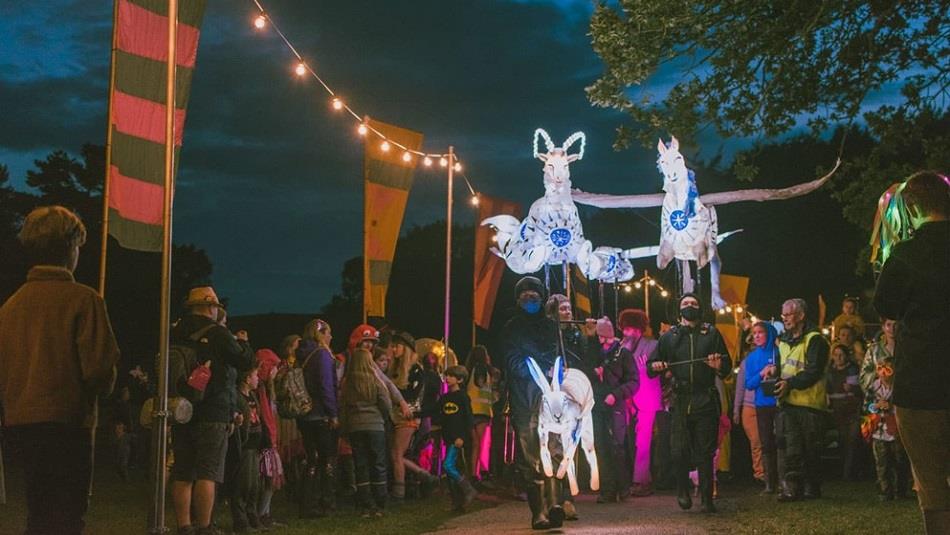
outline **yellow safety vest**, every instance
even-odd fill
[[[491,377],[489,374],[485,383],[482,387],[478,386],[474,378],[470,379],[467,389],[467,393],[471,402],[472,414],[492,417],[492,384]]]
[[[803,340],[793,347],[784,341],[779,341],[779,347],[781,363],[781,379],[789,379],[805,369],[806,351],[810,340],[815,336],[821,336],[816,332],[810,332],[805,335]],[[783,404],[812,408],[825,411],[829,410],[826,393],[826,382],[823,376],[811,387],[801,390],[791,390],[779,401]]]

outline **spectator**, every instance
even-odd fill
[[[644,311],[637,309],[625,309],[619,314],[618,325],[623,336],[621,343],[631,354],[636,365],[639,385],[629,404],[635,413],[634,444],[628,444],[628,451],[633,451],[633,473],[634,483],[632,494],[636,496],[646,496],[652,494],[651,455],[651,445],[656,412],[661,409],[661,388],[659,378],[649,378],[646,367],[647,360],[657,345],[657,341],[647,336],[649,320]]]
[[[232,516],[232,528],[235,533],[246,533],[259,530],[262,526],[257,511],[260,488],[260,449],[269,441],[266,437],[268,431],[267,426],[262,425],[260,406],[256,393],[259,384],[258,367],[255,362],[253,369],[241,373],[239,381],[238,411],[240,415],[236,422],[235,439],[231,443],[237,447],[234,457],[237,465],[234,471],[235,479],[231,482],[229,499]]]
[[[600,347],[599,355],[592,366],[593,373],[589,378],[592,384],[595,404],[593,411],[595,442],[600,480],[600,494],[597,503],[620,502],[628,496],[632,482],[632,468],[627,462],[625,447],[628,419],[627,405],[637,390],[639,381],[636,365],[630,352],[616,337],[614,327],[608,318],[604,317],[596,321],[596,331]]]
[[[861,340],[865,335],[865,324],[863,319],[859,313],[859,300],[855,297],[847,296],[843,299],[841,313],[832,321],[836,336],[844,326],[848,326],[853,329],[854,337]]]
[[[491,359],[485,346],[477,345],[471,349],[466,362],[466,369],[471,371],[466,388],[467,395],[471,402],[472,412],[474,423],[470,445],[470,475],[473,481],[478,481],[482,471],[488,472],[488,452],[491,447],[490,434],[487,433],[492,417],[492,404],[494,400],[493,374],[495,370],[491,363]]]
[[[778,501],[796,501],[802,499],[816,499],[821,497],[821,470],[819,465],[824,433],[823,421],[828,411],[825,375],[829,352],[828,344],[815,327],[806,324],[806,305],[804,299],[789,299],[783,304],[781,316],[785,329],[779,343],[780,367],[773,365],[766,368],[766,375],[780,377],[774,387],[780,403],[780,409],[776,433],[779,443],[779,450],[784,449],[784,472],[782,476],[782,490]]]
[[[275,521],[271,513],[271,503],[274,493],[282,487],[284,481],[283,468],[280,456],[280,438],[278,432],[278,417],[276,407],[275,387],[274,382],[280,362],[279,358],[271,349],[261,349],[256,352],[258,367],[259,385],[256,392],[258,401],[260,418],[266,432],[266,440],[262,440],[260,471],[261,480],[257,513],[263,528],[281,527],[284,523]]]
[[[731,360],[721,335],[713,325],[701,322],[702,315],[701,302],[697,295],[688,292],[679,299],[680,323],[661,336],[656,349],[648,361],[651,378],[667,372],[674,378],[673,386],[671,447],[678,494],[678,505],[685,510],[692,508],[689,476],[690,466],[697,466],[703,512],[716,512],[713,500],[713,457],[716,452],[720,425],[721,404],[715,385],[716,378],[723,378],[731,372]]]
[[[468,374],[464,366],[451,366],[444,372],[449,391],[441,397],[438,420],[442,430],[442,438],[447,447],[447,451],[443,466],[448,477],[452,499],[453,509],[458,512],[462,512],[476,498],[477,492],[459,469],[459,464],[463,462],[464,456],[465,444],[470,442],[472,436],[473,418],[471,403],[465,391],[461,389],[461,384],[465,384]]]
[[[878,336],[869,346],[859,376],[861,388],[865,392],[869,391],[872,383],[877,379],[877,366],[884,362],[885,360],[893,358],[896,342],[895,336],[896,326],[896,320],[881,317],[881,332]]]
[[[875,379],[868,390],[866,400],[879,490],[879,501],[887,501],[907,497],[909,490],[909,469],[907,457],[898,435],[897,423],[892,403],[893,385],[893,374],[892,359],[887,359],[877,366]]]
[[[306,453],[306,468],[299,498],[300,514],[301,518],[314,518],[323,516],[336,508],[336,483],[335,470],[337,451],[338,408],[337,399],[337,376],[335,370],[335,360],[330,350],[332,332],[329,324],[318,318],[307,323],[302,334],[302,340],[296,353],[298,362],[304,373],[306,387],[312,401],[311,412],[297,420]]]
[[[357,507],[364,518],[382,515],[386,505],[387,466],[385,427],[385,422],[391,411],[392,407],[387,388],[377,376],[370,352],[365,349],[356,349],[349,355],[349,364],[341,386],[341,426],[352,448],[357,492]]]
[[[858,369],[851,356],[850,348],[842,344],[834,344],[831,350],[831,362],[826,376],[828,397],[837,432],[838,448],[842,455],[844,479],[849,481],[857,479],[856,453],[860,444],[860,418],[862,394],[858,382]]]
[[[411,410],[408,419],[403,412],[394,412],[393,417],[394,427],[392,445],[390,452],[393,465],[393,478],[392,497],[396,500],[405,499],[405,482],[406,468],[427,483],[433,482],[434,477],[405,456],[414,435],[420,426],[425,384],[424,373],[415,350],[415,339],[406,332],[398,332],[393,335],[393,351],[394,359],[389,366],[388,374],[399,391],[403,400]]]
[[[733,422],[737,425],[741,425],[749,441],[752,460],[753,476],[757,481],[766,482],[766,478],[762,452],[762,445],[758,430],[755,399],[755,390],[746,387],[746,379],[749,372],[747,368],[748,356],[740,364],[735,383],[735,391],[733,407]]]
[[[590,351],[597,352],[599,351],[596,335],[596,319],[588,318],[583,326],[572,323],[574,316],[570,300],[564,294],[552,294],[548,299],[545,305],[545,315],[551,319],[560,321],[559,326],[563,343],[565,367],[582,369],[591,359],[587,357]],[[590,370],[584,370],[586,374]]]
[[[135,439],[135,430],[133,426],[134,416],[130,400],[130,391],[128,386],[123,386],[119,391],[113,405],[114,431],[116,442],[116,468],[121,480],[127,482],[129,475],[129,465]]]
[[[947,482],[950,463],[950,375],[950,360],[947,356],[946,337],[950,329],[950,242],[950,183],[946,175],[931,171],[915,173],[906,181],[901,192],[914,232],[912,239],[896,245],[884,265],[877,283],[874,305],[880,315],[897,320],[893,402],[895,406],[899,432],[913,469],[917,485],[918,501],[923,512],[927,533],[946,533],[950,522],[950,487]]]
[[[302,438],[295,419],[278,416],[278,433],[277,445],[288,489],[293,493],[301,488],[303,466],[306,456]],[[296,362],[295,352],[299,346],[301,338],[299,335],[293,334],[287,336],[282,340],[278,356],[282,359],[278,369],[292,368]]]
[[[75,282],[73,275],[86,234],[84,225],[75,214],[60,206],[45,206],[33,210],[26,218],[19,236],[31,266],[26,281],[0,308],[0,401],[6,433],[22,453],[27,505],[27,533],[76,534],[83,530],[92,466],[92,437],[96,427],[98,399],[112,393],[119,353],[102,298],[92,289]]]
[[[849,348],[849,356],[850,360],[859,366],[862,366],[865,353],[864,341],[857,336],[857,330],[850,325],[846,324],[836,331],[836,343],[837,343]]]
[[[754,392],[754,399],[757,429],[762,451],[762,464],[765,474],[765,487],[762,494],[772,494],[776,492],[779,473],[776,446],[775,421],[776,417],[776,400],[772,389],[766,390],[765,385],[774,384],[774,375],[767,375],[767,367],[776,365],[778,354],[777,339],[778,335],[774,326],[767,322],[757,322],[752,328],[753,348],[743,363],[745,365],[744,376],[745,390]],[[737,385],[741,384],[737,378]]]
[[[238,372],[250,369],[256,363],[245,331],[239,331],[234,335],[218,322],[224,308],[211,286],[192,288],[185,303],[186,313],[176,324],[171,333],[171,342],[182,345],[197,345],[199,362],[210,361],[211,377],[201,401],[194,404],[194,414],[190,423],[172,426],[172,444],[175,461],[171,471],[173,500],[175,507],[179,533],[217,533],[211,522],[217,484],[223,483],[229,430],[236,416],[235,409],[238,405],[237,380]]]

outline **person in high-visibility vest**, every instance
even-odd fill
[[[820,461],[824,428],[823,422],[829,409],[826,393],[825,375],[829,359],[829,343],[815,327],[806,324],[806,302],[801,298],[788,299],[783,305],[781,317],[785,328],[779,342],[779,364],[767,366],[762,372],[765,377],[774,377],[778,372],[778,380],[775,384],[775,393],[779,400],[780,409],[776,425],[776,436],[780,459],[784,458],[783,466],[779,466],[781,478],[781,490],[778,501],[795,501],[803,499],[816,499],[821,497]]]

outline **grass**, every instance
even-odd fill
[[[417,534],[433,530],[453,516],[446,496],[437,493],[425,500],[407,500],[405,504],[389,508],[384,517],[376,519],[363,519],[356,515],[352,508],[345,508],[324,518],[309,520],[297,520],[296,507],[290,501],[288,493],[282,490],[275,495],[272,507],[274,516],[288,523],[287,527],[271,531],[280,535],[327,534],[351,535],[359,533],[371,533],[375,535]],[[97,535],[146,533],[151,488],[140,471],[136,472],[129,483],[124,483],[111,471],[110,459],[104,455],[98,458],[94,494],[86,518],[86,534]],[[6,469],[8,503],[0,506],[0,535],[22,534],[25,528],[26,508],[20,471],[12,468],[13,462],[7,462]],[[225,506],[216,511],[216,523],[226,529],[231,525],[229,509]],[[168,498],[165,524],[172,527],[170,534],[174,535],[175,516]],[[488,507],[487,503],[477,502],[470,510]]]

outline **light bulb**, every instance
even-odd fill
[[[448,161],[445,157],[441,157],[439,163],[441,167],[447,167],[448,163]]]
[[[634,286],[636,289],[640,289],[642,286],[643,285],[639,282],[636,282],[634,285]]]
[[[477,195],[473,195],[471,198],[471,204],[474,206],[478,206],[479,204],[479,199]]]
[[[632,288],[628,285],[626,285],[624,286],[624,290],[627,294],[628,293],[632,292]]]
[[[462,167],[460,163],[458,162],[456,162],[454,166],[454,171],[456,172],[460,172],[462,171]]]
[[[668,297],[669,294],[668,291],[664,290],[661,291],[661,296],[664,297]]]
[[[731,313],[733,310],[732,306],[728,306],[728,304],[725,308],[726,312],[727,312]]]
[[[426,156],[423,161],[423,163],[426,167],[430,167],[432,164],[432,159],[428,156]]]
[[[368,133],[368,129],[366,125],[364,124],[360,124],[358,128],[358,133],[360,136],[364,136]]]
[[[404,152],[402,156],[402,160],[405,162],[410,162],[411,160],[411,154],[407,151],[405,152]]]
[[[299,76],[303,76],[305,75],[307,70],[305,64],[301,62],[302,63],[298,63],[295,69],[295,73]]]
[[[744,310],[743,307],[739,306],[736,307],[736,312],[740,314],[743,313]]]
[[[656,284],[655,280],[651,279],[648,282],[650,286],[655,286]]]
[[[720,315],[724,315],[726,313],[725,309],[720,308],[718,311],[718,312]]]
[[[383,152],[387,152],[389,151],[391,147],[389,142],[387,141],[383,141],[380,147]]]
[[[255,18],[254,23],[255,28],[260,29],[258,30],[263,29],[266,25],[266,18],[264,14],[260,14],[259,16]]]
[[[332,107],[336,110],[341,110],[343,107],[343,103],[341,99],[337,97],[334,97],[332,101]]]

